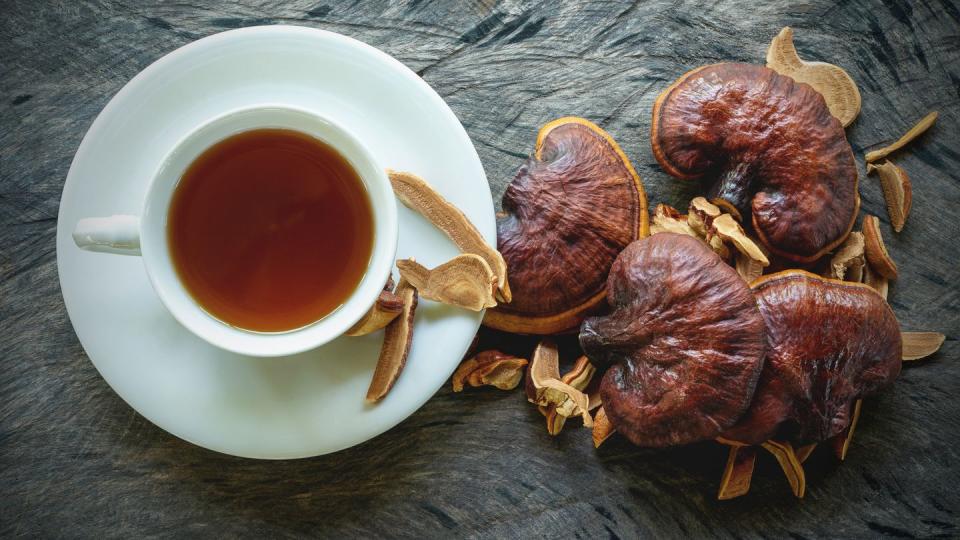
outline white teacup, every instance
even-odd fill
[[[239,354],[268,357],[294,354],[320,346],[341,335],[360,319],[376,300],[390,274],[395,256],[398,236],[397,209],[393,191],[384,170],[359,140],[339,125],[314,113],[284,105],[267,104],[229,112],[203,124],[178,142],[154,174],[144,202],[142,217],[124,215],[82,219],[77,223],[73,236],[78,247],[90,251],[142,256],[147,273],[154,289],[165,306],[178,321],[196,335],[214,345]],[[353,167],[361,179],[368,194],[373,214],[374,243],[367,269],[359,284],[340,308],[306,327],[285,332],[262,333],[234,327],[211,316],[200,306],[181,283],[171,260],[166,231],[169,207],[177,184],[189,165],[202,153],[216,143],[232,135],[258,128],[286,128],[312,136],[335,148]]]

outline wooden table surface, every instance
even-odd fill
[[[960,536],[960,281],[960,6],[950,0],[928,1],[616,2],[583,3],[476,0],[472,2],[277,2],[258,0],[172,3],[8,0],[0,6],[0,537],[285,536],[703,537]],[[941,113],[933,130],[895,158],[914,179],[913,211],[904,232],[886,238],[902,271],[889,300],[905,329],[943,331],[949,338],[939,355],[905,370],[895,387],[867,401],[847,462],[839,464],[824,451],[810,458],[806,499],[796,500],[770,456],[761,457],[751,493],[731,502],[714,500],[726,452],[714,442],[667,450],[641,450],[616,437],[595,451],[588,431],[571,422],[558,438],[546,435],[542,418],[518,391],[476,390],[454,395],[448,385],[408,420],[376,439],[334,455],[286,462],[264,462],[219,455],[179,440],[143,419],[114,394],[89,362],[67,319],[58,284],[55,251],[58,203],[72,157],[96,114],[131,77],[162,55],[195,39],[228,29],[261,24],[297,24],[340,32],[382,48],[415,70],[450,103],[477,147],[496,199],[531,150],[538,126],[561,115],[579,115],[596,121],[618,140],[644,179],[650,201],[684,206],[694,191],[664,175],[651,155],[648,137],[651,105],[658,92],[682,73],[704,63],[728,61],[762,62],[768,41],[785,25],[794,26],[800,55],[844,66],[861,87],[864,112],[847,132],[863,174],[862,153],[894,138],[931,109]],[[863,208],[889,225],[876,179],[862,177]],[[534,341],[483,332],[481,342],[528,355]],[[574,355],[574,341],[565,340],[565,355]]]

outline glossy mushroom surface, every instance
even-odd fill
[[[886,301],[866,285],[823,278],[797,269],[764,276],[753,284],[754,294],[766,326],[767,355],[752,404],[742,419],[722,436],[727,439],[749,444],[757,444],[775,437],[804,442],[822,441],[839,434],[849,425],[856,400],[890,385],[900,372],[902,345],[898,321]]]
[[[608,280],[607,291],[611,314],[587,319],[581,327],[580,342],[589,359],[597,366],[610,366],[599,385],[603,408],[617,430],[638,446],[663,447],[711,439],[735,423],[749,406],[764,358],[764,325],[751,290],[738,274],[699,239],[675,233],[660,233],[630,244],[613,263]]]
[[[723,63],[701,67],[682,76],[659,96],[654,105],[651,138],[654,155],[666,172],[680,179],[703,179],[712,184],[707,198],[724,201],[741,213],[745,222],[750,221],[759,239],[771,252],[799,263],[811,262],[839,245],[851,230],[859,207],[858,176],[854,157],[840,122],[831,114],[822,95],[807,85],[765,67],[747,64]]]
[[[502,199],[503,213],[498,216],[498,249],[506,261],[513,295],[512,302],[487,311],[484,325],[514,333],[553,334],[576,329],[585,316],[603,302],[608,269],[621,250],[634,240],[647,234],[647,205],[640,179],[625,155],[609,135],[591,122],[578,118],[561,118],[544,126],[539,133],[534,154],[517,172]]]

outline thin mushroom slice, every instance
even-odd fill
[[[387,172],[395,194],[402,203],[420,214],[448,236],[461,251],[482,257],[496,276],[497,289],[496,296],[504,302],[510,302],[512,297],[507,276],[507,267],[502,255],[485,241],[477,229],[461,211],[436,191],[424,180],[413,173],[389,170]]]
[[[763,250],[750,239],[742,228],[733,218],[730,214],[724,214],[713,219],[711,226],[711,231],[725,241],[729,242],[736,248],[738,252],[750,258],[764,267],[769,266],[769,261]]]
[[[862,400],[857,400],[855,404],[849,426],[843,432],[832,439],[831,443],[834,453],[838,459],[842,461],[846,458],[861,412],[862,404]]]
[[[405,280],[401,278],[394,292],[402,299],[403,307],[401,314],[386,326],[379,358],[365,399],[371,403],[379,401],[384,398],[394,385],[405,365],[413,339],[413,326],[417,302],[417,290]]]
[[[867,164],[868,173],[876,172],[879,177],[889,216],[895,232],[901,232],[904,226],[912,205],[912,184],[905,170],[891,162],[887,161],[878,166]]]
[[[385,327],[397,317],[403,311],[403,301],[392,291],[394,283],[390,278],[374,304],[362,318],[344,333],[348,336],[361,336],[369,334]]]
[[[861,109],[861,95],[856,84],[846,71],[830,63],[805,61],[799,57],[793,43],[793,30],[786,26],[771,42],[766,55],[766,66],[799,82],[808,84],[822,94],[831,114],[839,120],[845,128],[849,126],[859,114]]]
[[[476,254],[462,254],[432,269],[428,269],[418,263],[414,259],[398,260],[397,265],[401,276],[417,289],[422,298],[475,311],[497,306],[495,294],[497,278],[484,259]]]
[[[491,386],[504,390],[510,390],[517,387],[523,375],[524,369],[529,361],[495,350],[481,352],[470,358],[463,361],[454,373],[451,379],[454,392],[460,392],[467,386],[477,387],[484,386]]]
[[[726,465],[721,480],[717,498],[721,500],[728,500],[742,496],[749,492],[756,459],[756,448],[752,446],[736,445],[730,445]]]
[[[558,413],[563,416],[568,417],[579,415],[583,418],[584,426],[592,427],[593,421],[589,411],[589,399],[586,394],[561,380],[559,372],[559,356],[557,348],[554,342],[550,340],[543,340],[536,348],[528,366],[525,390],[528,401],[539,406],[555,406]]]
[[[761,446],[775,457],[782,469],[795,496],[799,498],[803,498],[805,493],[805,472],[790,442],[786,441],[779,441],[769,440],[762,443]]]
[[[898,275],[897,267],[886,248],[882,236],[879,225],[879,220],[876,216],[866,215],[863,220],[862,229],[864,240],[864,248],[865,256],[872,269],[887,279],[896,279]]]
[[[594,421],[594,425],[592,431],[592,439],[595,448],[598,448],[617,431],[607,416],[602,406],[595,412]]]
[[[913,361],[925,358],[937,352],[940,348],[945,340],[945,334],[934,332],[902,332],[903,347],[902,358],[903,361]]]
[[[580,342],[585,353],[596,366],[609,366],[601,381],[600,392],[604,411],[617,431],[639,446],[664,447],[711,439],[736,422],[748,406],[764,359],[764,326],[751,291],[737,273],[699,239],[671,233],[660,233],[630,244],[613,263],[607,285],[610,314],[588,319],[581,325]]]
[[[861,232],[853,231],[848,237],[831,259],[829,268],[825,277],[841,280],[857,282],[861,282],[863,267],[865,263],[864,246],[864,237]]]
[[[581,356],[570,370],[562,376],[561,381],[580,391],[585,391],[588,385],[591,381],[596,371],[586,356]],[[563,415],[555,404],[544,406],[539,406],[539,411],[545,416],[549,435],[555,435],[560,433],[568,417]],[[590,410],[589,401],[589,396],[587,409]]]
[[[688,218],[680,214],[677,210],[670,206],[662,203],[656,206],[654,212],[651,222],[650,229],[650,234],[656,234],[664,232],[670,232],[680,234],[684,234],[693,237],[705,237],[706,232],[700,232],[693,228]]]
[[[869,152],[865,156],[866,162],[871,163],[877,161],[902,148],[918,137],[931,127],[933,126],[938,116],[938,112],[934,111],[927,115],[911,128],[895,142],[883,148]]]

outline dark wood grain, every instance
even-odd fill
[[[79,1],[0,3],[0,439],[0,536],[136,537],[149,536],[300,536],[691,537],[960,536],[960,345],[960,243],[960,7],[950,0],[936,1],[607,2],[578,5],[558,2],[284,2],[257,0],[164,3]],[[863,171],[862,153],[892,139],[931,109],[942,113],[936,127],[896,158],[914,180],[913,212],[902,234],[888,234],[888,244],[902,271],[889,299],[905,329],[944,331],[949,338],[939,355],[905,370],[894,388],[867,402],[847,463],[839,465],[823,451],[811,457],[807,497],[794,500],[770,456],[761,456],[750,495],[727,503],[714,500],[725,452],[713,443],[656,452],[638,449],[615,437],[597,452],[574,420],[556,439],[546,435],[541,416],[516,392],[476,390],[457,395],[444,387],[424,408],[390,432],[357,447],[324,458],[266,463],[218,455],[180,441],[141,418],[113,393],[85,356],[68,322],[58,287],[54,243],[59,198],[73,154],[97,113],[123,84],[157,57],[194,39],[231,28],[274,23],[300,24],[345,33],[381,48],[412,67],[447,100],[473,138],[497,199],[533,144],[537,126],[560,115],[582,115],[600,124],[618,140],[643,178],[651,201],[684,205],[694,187],[669,179],[654,162],[648,140],[651,104],[662,88],[688,69],[717,60],[762,61],[766,45],[783,25],[794,26],[801,56],[840,64],[860,83],[864,112],[847,132]],[[877,181],[863,177],[863,208],[888,223]],[[526,354],[533,340],[483,332],[482,343]],[[574,341],[564,341],[565,355],[573,355]]]

